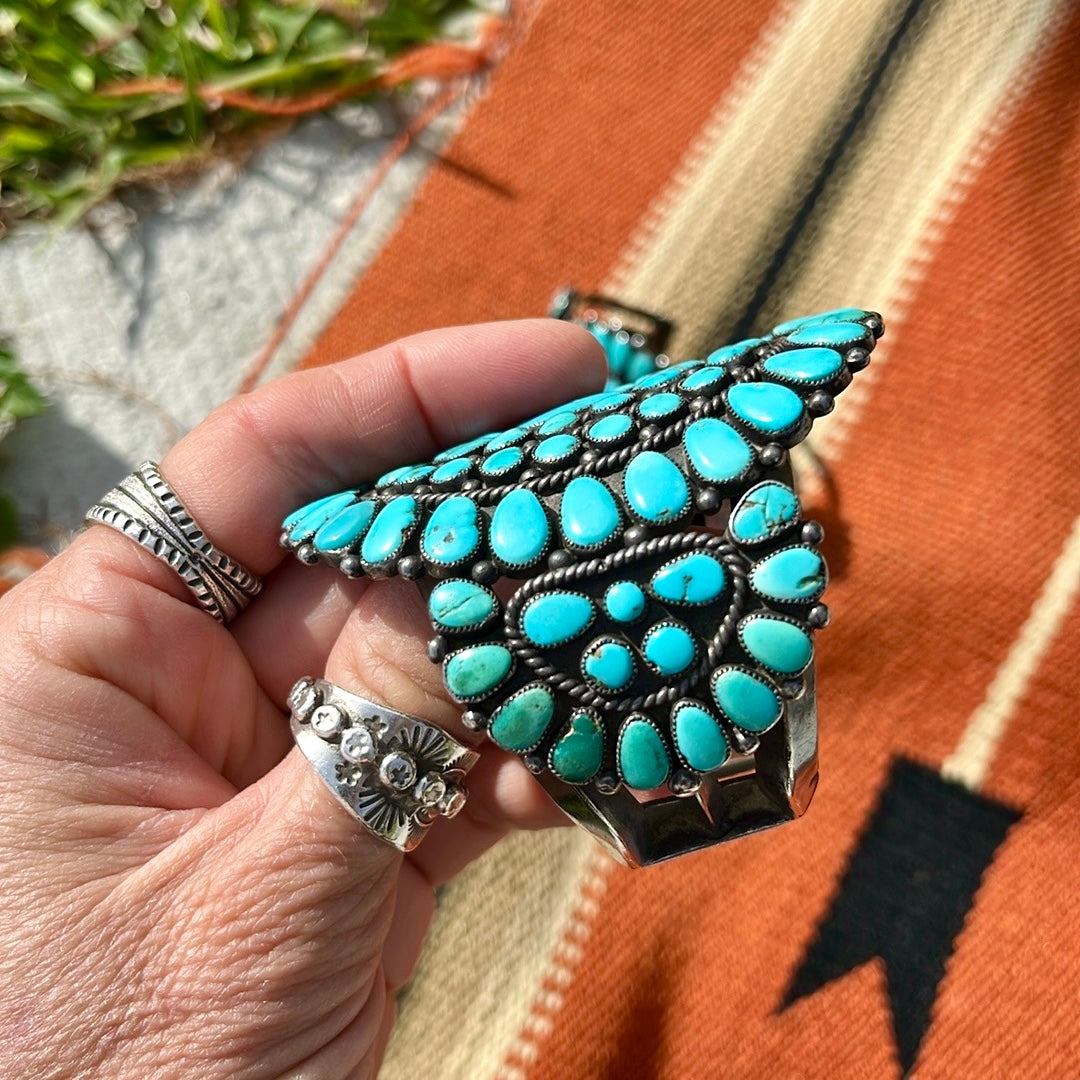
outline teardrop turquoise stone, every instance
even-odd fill
[[[718,706],[734,725],[745,731],[756,733],[764,732],[779,719],[782,709],[780,698],[775,689],[763,679],[737,668],[721,668],[714,673],[711,682],[713,696]]]
[[[557,646],[580,634],[592,621],[595,613],[592,602],[585,595],[564,591],[552,591],[537,595],[529,599],[522,610],[521,627],[527,639],[533,644],[541,648]]]
[[[655,523],[668,523],[682,516],[690,506],[690,490],[686,477],[670,459],[657,451],[643,451],[633,458],[625,469],[623,481],[627,501],[634,512],[644,520]]]
[[[640,389],[658,387],[671,382],[692,370],[700,366],[702,362],[698,361],[688,361],[662,369],[638,379],[634,384],[636,388]]]
[[[685,391],[696,392],[707,390],[714,390],[727,380],[728,376],[725,370],[712,367],[706,367],[692,373],[682,380],[681,387]]]
[[[575,412],[561,411],[546,419],[537,429],[539,435],[544,436],[561,432],[570,427],[578,420]]]
[[[815,550],[806,547],[799,546],[782,549],[768,556],[754,565],[749,576],[750,585],[760,596],[782,602],[803,602],[816,599],[824,589],[828,578],[824,560]]]
[[[675,706],[672,716],[673,734],[676,747],[690,767],[701,772],[707,772],[717,769],[727,760],[730,751],[727,740],[716,718],[701,705],[693,702],[682,702]]]
[[[753,487],[744,494],[732,514],[728,526],[732,538],[737,542],[747,544],[756,543],[778,536],[799,517],[799,503],[793,491],[784,484],[774,481],[767,481]]]
[[[790,320],[775,326],[771,333],[776,336],[782,336],[802,327],[811,326],[832,322],[857,322],[870,314],[862,309],[851,307],[845,307]]]
[[[471,458],[455,458],[446,462],[435,469],[431,476],[432,481],[436,483],[442,483],[458,477],[467,472],[472,464]]]
[[[791,344],[822,346],[833,346],[846,348],[860,344],[868,344],[873,336],[863,324],[848,322],[831,322],[807,326],[794,330],[786,336]]]
[[[489,735],[495,743],[505,749],[520,752],[530,750],[540,742],[554,714],[555,702],[553,692],[543,685],[531,684],[513,695],[492,714]]]
[[[799,396],[787,387],[771,383],[738,383],[727,390],[725,395],[728,407],[737,416],[755,430],[768,434],[778,434],[786,432],[797,426],[803,416],[803,404]]]
[[[779,353],[769,357],[761,366],[765,372],[778,379],[804,385],[811,385],[829,381],[840,372],[843,362],[841,355],[833,349],[813,347],[795,349]]]
[[[591,406],[594,413],[608,413],[634,400],[631,394],[624,392],[618,392],[604,394],[593,402]]]
[[[761,342],[761,338],[751,338],[719,348],[709,355],[706,360],[706,364],[725,366],[730,362],[743,356]]]
[[[288,530],[290,542],[298,543],[314,534],[321,526],[342,509],[350,504],[356,496],[356,492],[348,491],[321,498],[293,512],[283,522],[283,529]]]
[[[541,441],[532,452],[533,459],[542,463],[553,463],[566,459],[574,453],[579,445],[579,440],[574,436],[567,434],[559,434],[547,438]]]
[[[620,525],[620,514],[615,498],[603,482],[593,477],[577,477],[568,484],[562,498],[560,509],[560,528],[567,546],[586,549],[604,544],[614,536]]]
[[[583,710],[574,713],[571,717],[567,731],[558,739],[552,750],[550,760],[552,771],[566,782],[576,784],[585,783],[595,775],[602,763],[604,744],[604,733],[602,725],[591,713]]]
[[[521,567],[531,564],[540,558],[547,546],[550,532],[550,527],[544,508],[535,494],[528,489],[515,489],[502,498],[493,513],[490,529],[490,544],[493,552],[506,566]]]
[[[436,455],[432,460],[436,463],[442,463],[458,457],[463,457],[474,451],[486,446],[496,435],[492,433],[488,433],[443,451]]]
[[[417,504],[413,496],[398,496],[385,505],[379,512],[364,539],[361,550],[361,557],[365,563],[378,564],[388,562],[397,556],[416,520]]]
[[[660,599],[679,604],[700,605],[713,602],[722,594],[726,586],[726,574],[721,562],[713,556],[702,552],[692,552],[675,559],[660,568],[651,579],[650,590]]]
[[[630,650],[622,643],[610,641],[598,641],[589,646],[584,655],[582,667],[585,674],[606,688],[613,690],[620,690],[630,683],[634,674],[634,662]]]
[[[631,718],[623,725],[618,744],[618,765],[620,774],[627,786],[639,790],[648,790],[658,787],[664,783],[670,771],[670,763],[665,745],[660,735],[653,725],[646,720]]]
[[[637,407],[638,415],[645,419],[654,419],[666,417],[678,411],[683,404],[683,400],[678,394],[670,392],[659,392],[651,395],[642,400]],[[694,374],[687,377],[692,379]]]
[[[489,476],[501,476],[516,468],[523,461],[523,452],[519,447],[511,446],[497,451],[484,458],[480,465],[480,471]]]
[[[316,550],[325,553],[339,551],[349,547],[357,542],[371,522],[375,512],[375,503],[370,500],[362,500],[344,508],[319,528],[315,534],[312,543]]]
[[[524,427],[516,427],[507,430],[489,441],[486,448],[490,452],[514,445],[524,440],[529,431]]]
[[[470,498],[463,496],[454,496],[440,503],[433,512],[424,530],[421,543],[424,555],[432,561],[444,565],[453,565],[467,559],[476,549],[481,541],[477,507]]]
[[[474,582],[464,579],[447,579],[434,587],[429,598],[429,612],[436,627],[452,630],[459,630],[479,626],[494,614],[496,603],[495,597],[490,591]]]
[[[494,690],[508,675],[514,659],[508,648],[497,644],[481,644],[467,647],[450,654],[444,663],[444,680],[450,693],[460,700],[482,697]]]
[[[783,675],[796,675],[806,667],[812,657],[812,644],[809,634],[794,623],[775,617],[763,615],[752,615],[742,620],[738,631],[740,640],[748,654],[764,666]]]
[[[597,419],[589,425],[586,434],[590,441],[601,443],[613,442],[619,440],[629,433],[633,425],[632,417],[624,413],[614,413]]]
[[[753,453],[749,444],[728,424],[717,418],[710,417],[696,421],[688,426],[683,437],[684,450],[696,474],[705,480],[720,483],[736,479],[744,475],[753,464]]]
[[[648,631],[644,639],[643,652],[646,659],[659,674],[666,676],[673,676],[685,671],[694,661],[696,653],[695,643],[691,634],[684,627],[668,624],[661,624]]]
[[[603,601],[605,610],[613,620],[623,623],[633,623],[644,613],[647,601],[642,588],[635,581],[620,581],[614,583],[606,590]]]

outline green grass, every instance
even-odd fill
[[[338,0],[334,3],[295,0],[0,0],[0,235],[21,218],[36,217],[70,224],[122,184],[198,166],[224,147],[251,134],[274,117],[299,115],[347,98],[387,89],[394,58],[443,36],[447,18],[472,7],[467,0]]]
[[[45,400],[29,381],[18,365],[16,358],[4,342],[0,341],[0,440],[16,422],[39,413],[45,408]],[[18,519],[14,505],[4,494],[0,492],[0,551],[9,546],[18,538]]]

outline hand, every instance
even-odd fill
[[[517,759],[487,745],[468,780],[470,798],[461,816],[436,822],[423,845],[406,857],[371,837],[321,783],[291,742],[282,703],[297,677],[322,674],[352,691],[439,724],[461,741],[472,742],[423,648],[430,629],[415,586],[399,579],[376,584],[283,560],[276,540],[282,516],[304,502],[599,388],[602,354],[587,334],[565,323],[540,319],[423,334],[346,363],[293,375],[221,407],[177,445],[160,464],[164,476],[215,545],[265,579],[264,592],[226,630],[198,607],[178,576],[132,541],[105,527],[90,527],[62,554],[0,600],[0,1075],[5,1077],[216,1078],[369,1076],[377,1071],[394,1020],[394,993],[409,978],[433,910],[433,891],[513,827],[542,827],[563,819]]]

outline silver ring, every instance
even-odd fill
[[[155,463],[146,461],[88,510],[85,516],[87,522],[104,524],[128,536],[175,570],[195,596],[200,606],[223,624],[235,618],[262,588],[259,578],[219,550],[209,541],[180,500],[163,479]]]
[[[435,725],[356,696],[327,680],[304,677],[297,682],[290,693],[291,729],[295,742],[328,788],[376,837],[402,851],[410,851],[419,844],[429,827],[440,816],[451,818],[463,808],[467,794],[462,780],[480,756]]]

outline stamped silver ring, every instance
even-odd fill
[[[290,693],[291,729],[295,742],[328,788],[377,838],[404,852],[416,847],[439,816],[453,818],[466,804],[465,776],[479,758],[478,753],[455,740],[442,729],[416,717],[377,704],[345,690],[328,680],[305,677],[297,682]]]
[[[260,579],[214,546],[205,535],[180,500],[163,479],[155,463],[147,460],[86,512],[86,522],[104,524],[128,536],[172,568],[194,594],[200,606],[224,625],[235,618],[261,589]]]

